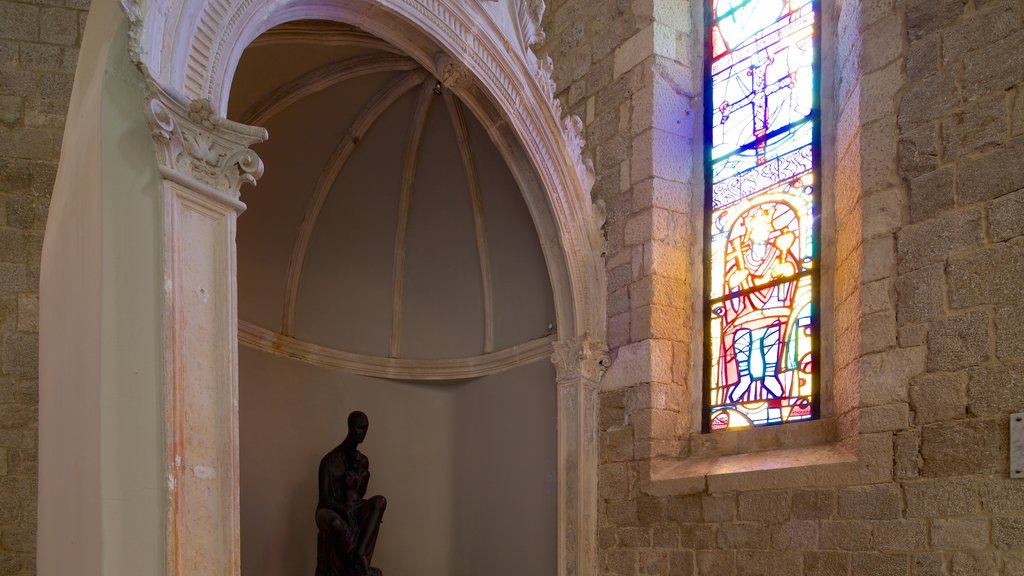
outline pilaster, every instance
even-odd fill
[[[554,343],[552,361],[556,366],[558,424],[559,540],[559,576],[577,576],[597,573],[597,491],[598,449],[596,441],[598,422],[598,392],[601,378],[609,363],[607,346],[586,334]]]
[[[168,510],[168,575],[239,575],[239,511],[237,385],[236,218],[245,207],[239,200],[241,184],[254,184],[264,171],[261,159],[247,147],[267,139],[266,130],[236,123],[215,115],[207,100],[184,101],[151,81],[145,111],[154,137],[163,187],[165,316],[166,320],[165,409],[167,426]]]

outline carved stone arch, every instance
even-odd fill
[[[541,0],[362,0],[257,2],[250,0],[155,0],[143,5],[125,4],[131,24],[131,53],[150,79],[149,119],[156,139],[165,195],[165,275],[167,282],[168,351],[167,464],[169,469],[168,560],[170,574],[238,574],[237,385],[237,349],[222,342],[237,331],[233,236],[236,216],[243,208],[235,182],[256,179],[263,164],[247,147],[261,138],[262,130],[223,119],[231,80],[242,51],[260,34],[277,25],[298,20],[328,20],[352,24],[392,44],[442,79],[482,121],[518,180],[541,237],[555,299],[558,341],[553,345],[558,387],[558,575],[596,575],[597,491],[597,388],[606,363],[602,211],[591,204],[592,167],[583,158],[580,118],[564,116],[550,76],[551,60],[535,56],[530,47],[544,37],[539,24],[545,7]],[[183,248],[209,253],[209,260],[191,260]],[[197,455],[190,439],[200,437],[205,452]],[[218,303],[211,315],[209,302]]]
[[[545,4],[536,0],[501,0],[497,2],[459,2],[451,0],[351,0],[329,4],[298,0],[270,4],[246,0],[198,0],[189,3],[188,9],[158,6],[159,0],[146,6],[147,17],[140,16],[138,6],[129,3],[125,9],[134,16],[133,33],[135,55],[159,84],[186,99],[208,99],[217,113],[224,114],[233,71],[244,49],[263,32],[279,24],[306,19],[330,20],[356,25],[394,45],[431,70],[438,72],[438,57],[443,54],[469,74],[474,90],[455,89],[479,117],[483,106],[493,105],[509,126],[542,181],[546,207],[550,210],[565,259],[564,272],[569,275],[560,283],[570,294],[558,301],[560,287],[555,287],[559,336],[564,337],[587,333],[602,339],[605,326],[601,228],[603,215],[592,206],[589,191],[593,183],[592,163],[582,157],[582,123],[578,117],[565,116],[554,93],[549,58],[537,58],[530,46],[543,37],[539,25]]]

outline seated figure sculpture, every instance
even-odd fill
[[[368,418],[363,412],[355,411],[348,416],[348,434],[342,442],[322,458],[319,468],[319,498],[315,519],[318,530],[316,576],[381,576],[382,572],[370,565],[386,503],[384,496],[365,498],[370,474],[368,458],[356,448],[365,438],[368,428]]]

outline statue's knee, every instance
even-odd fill
[[[333,533],[340,534],[346,532],[346,527],[342,521],[340,517],[334,517],[330,522],[330,529]]]
[[[371,498],[370,501],[371,506],[383,512],[386,508],[387,503],[386,498],[380,495],[378,495]]]
[[[337,514],[330,510],[325,508],[321,508],[317,510],[315,517],[315,522],[319,531],[331,531],[335,529],[336,522],[340,520]]]

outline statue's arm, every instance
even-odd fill
[[[368,468],[362,476],[358,490],[358,499],[364,499],[367,491],[368,490],[369,472]]]
[[[331,481],[330,468],[327,462],[327,456],[320,462],[318,478],[319,490],[319,507],[325,507],[335,511],[342,510],[332,493],[331,486]]]

